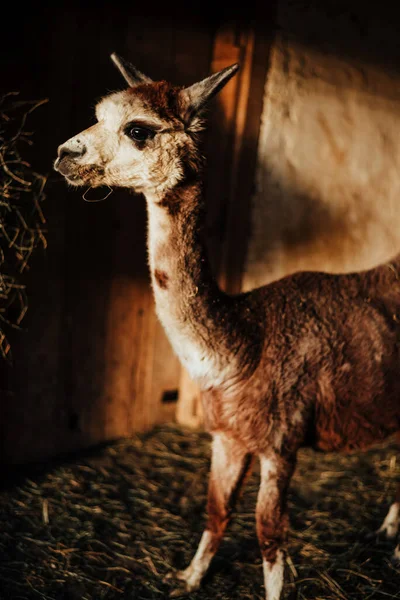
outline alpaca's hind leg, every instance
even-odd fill
[[[400,485],[399,483],[394,501],[391,505],[387,514],[381,526],[376,533],[379,536],[384,537],[389,540],[395,539],[398,534],[399,530],[400,522]]]
[[[397,528],[395,523],[393,529],[397,529],[397,542],[398,542],[394,552],[392,556],[392,562],[395,566],[400,568],[400,481],[396,492],[395,501],[390,508],[389,511],[392,510],[393,506],[397,503]],[[400,448],[400,432],[397,436],[397,441]]]
[[[390,507],[388,512],[380,528],[376,532],[377,537],[382,537],[391,540],[395,539],[399,533],[400,523],[400,481],[399,483],[396,492],[394,500]],[[400,450],[400,433],[397,433],[396,440]]]
[[[380,527],[374,532],[367,534],[367,540],[374,539],[375,537],[383,539],[392,540],[396,538],[399,533],[400,527],[400,484],[399,482],[396,492],[394,500],[390,506],[387,514]],[[396,440],[400,450],[400,433],[397,433]]]
[[[229,521],[241,488],[252,464],[252,457],[242,445],[222,434],[216,434],[213,439],[211,468],[208,492],[208,520],[196,553],[190,564],[185,570],[169,574],[166,579],[178,579],[176,588],[169,594],[172,598],[196,590],[200,585],[201,581],[207,570],[211,561],[219,546],[225,530]]]
[[[263,560],[265,595],[266,600],[280,600],[284,581],[284,545],[286,540],[288,525],[288,519],[286,505],[287,492],[295,464],[295,457],[285,460],[282,456],[272,453],[260,457],[261,475],[261,481],[256,510],[257,532]]]
[[[395,540],[397,537],[398,544],[392,556],[393,565],[400,566],[400,484],[399,482],[395,495],[394,502],[390,505],[389,510],[381,526],[375,533],[378,537],[384,538],[388,540]],[[399,434],[398,439],[400,445],[400,436]]]
[[[395,550],[392,557],[392,562],[396,567],[400,567],[400,542],[395,549]]]
[[[393,539],[397,536],[398,543],[392,556],[392,562],[396,567],[400,567],[400,482],[398,485],[394,503],[390,507],[388,514],[382,526],[383,527],[387,521],[387,526],[385,530],[387,539]]]

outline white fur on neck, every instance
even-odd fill
[[[178,257],[174,255],[170,245],[173,223],[165,208],[158,206],[155,199],[147,196],[148,216],[148,244],[149,262],[156,305],[156,312],[165,329],[173,348],[192,379],[197,380],[204,387],[210,387],[219,386],[229,379],[233,368],[232,361],[226,360],[218,353],[210,351],[206,343],[199,334],[197,324],[188,315],[184,314],[179,303],[179,292],[181,275],[178,271]],[[168,284],[166,288],[161,288],[154,279],[155,270],[164,272],[168,278]],[[191,292],[195,296],[198,290],[193,284]],[[190,282],[186,280],[185,285],[190,286]]]

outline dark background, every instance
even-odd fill
[[[109,56],[115,50],[155,79],[168,79],[177,84],[189,84],[210,74],[216,35],[228,23],[239,36],[248,25],[256,31],[258,70],[249,93],[249,101],[260,104],[268,62],[268,47],[277,31],[317,50],[376,65],[396,76],[400,68],[400,8],[387,2],[315,1],[286,3],[300,7],[303,19],[285,19],[285,31],[281,29],[282,6],[275,2],[247,2],[235,9],[228,3],[151,3],[143,10],[142,3],[100,2],[13,3],[3,12],[0,45],[0,92],[19,91],[22,100],[50,99],[30,116],[29,127],[35,132],[29,158],[34,169],[49,175],[44,210],[47,221],[48,251],[37,251],[28,274],[23,277],[30,301],[22,332],[10,333],[13,351],[13,366],[1,365],[0,452],[3,462],[27,460],[89,445],[114,435],[115,428],[106,419],[124,419],[123,414],[111,409],[115,390],[107,387],[107,371],[112,363],[116,347],[129,344],[130,326],[133,332],[127,372],[143,372],[146,337],[155,334],[159,355],[152,360],[161,377],[160,388],[175,391],[180,368],[154,323],[146,260],[145,236],[146,222],[144,201],[120,189],[105,203],[91,204],[83,202],[79,191],[72,189],[51,169],[58,145],[92,123],[94,103],[105,93],[125,87]],[[225,238],[229,196],[226,183],[231,165],[220,140],[229,140],[230,130],[215,104],[211,131],[207,132],[208,150],[210,203],[213,214],[210,232],[214,260],[218,261],[218,248]],[[250,204],[246,198],[230,233],[236,245],[228,278],[238,278],[246,247],[246,222]],[[150,404],[142,427],[152,425]],[[119,281],[132,281],[131,297]],[[114,340],[110,331],[124,331],[122,340]],[[171,407],[160,413],[159,420],[172,416]],[[125,403],[135,403],[135,384]],[[252,131],[249,146],[256,148],[257,135]],[[124,428],[127,433],[135,426],[134,421]],[[135,316],[127,318],[131,306]],[[253,174],[248,165],[247,178]]]

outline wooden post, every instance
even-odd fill
[[[263,95],[268,66],[271,37],[254,22],[248,23],[226,23],[218,30],[215,38],[211,72],[215,72],[236,62],[240,64],[239,74],[227,85],[217,97],[217,106],[213,108],[207,141],[208,175],[206,183],[208,248],[213,268],[221,287],[229,293],[240,293],[242,284],[242,276],[249,234],[250,204],[254,181],[260,120],[263,104]],[[177,421],[184,425],[198,427],[203,421],[199,388],[190,378],[186,371],[182,369],[180,381]],[[273,18],[269,22],[272,31]]]

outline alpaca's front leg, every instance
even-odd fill
[[[272,452],[260,457],[261,479],[256,511],[257,533],[262,554],[266,600],[280,600],[282,592],[284,579],[284,546],[287,534],[288,520],[286,509],[286,501],[287,491],[295,463],[295,457],[291,460],[285,460]]]
[[[213,439],[211,468],[208,493],[208,520],[196,553],[190,564],[185,570],[170,574],[166,577],[179,580],[178,586],[171,592],[170,597],[176,597],[195,590],[200,586],[201,581],[207,570],[211,561],[217,550],[229,521],[241,488],[252,464],[252,456],[246,452],[244,447],[223,434],[216,434]]]
[[[369,540],[375,538],[383,538],[389,540],[395,540],[396,538],[400,541],[400,485],[399,483],[396,493],[394,501],[391,505],[387,514],[382,524],[379,529],[372,533],[368,533],[366,537]],[[396,548],[392,557],[392,561],[396,566],[400,566],[400,544],[399,543]]]
[[[390,507],[388,515],[392,512],[393,517],[395,518],[390,521],[392,537],[397,535],[397,539],[398,543],[395,549],[394,553],[392,557],[392,562],[396,567],[400,567],[400,484],[399,482],[397,489],[394,503]]]
[[[400,567],[400,542],[395,549],[391,559],[393,565],[398,568]]]
[[[396,567],[400,567],[400,484],[398,484],[395,499],[391,506],[382,526],[378,531],[380,534],[383,531],[388,539],[394,539],[397,537],[398,544],[396,548],[392,557],[392,562]]]
[[[375,532],[378,537],[382,536],[389,540],[392,540],[396,538],[399,531],[400,521],[400,489],[398,493],[399,500],[397,500],[391,505],[387,514],[380,528]]]

